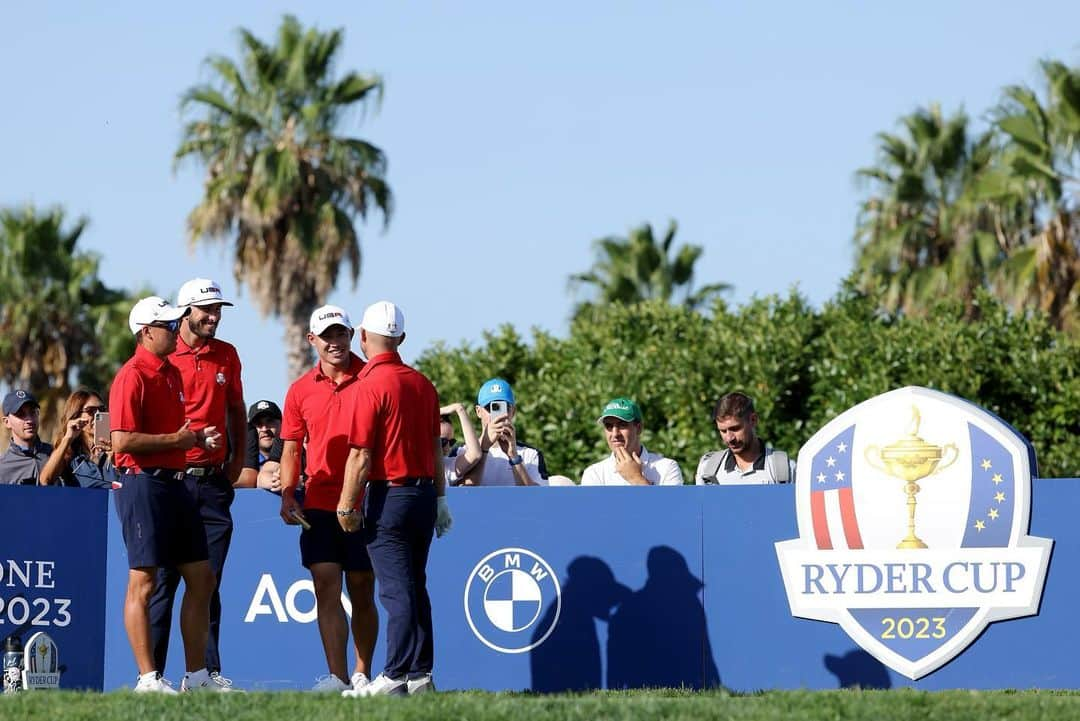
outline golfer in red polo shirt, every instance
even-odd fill
[[[205,664],[214,683],[227,688],[233,684],[221,672],[219,645],[221,618],[220,585],[233,530],[230,508],[235,494],[233,487],[243,465],[246,442],[246,413],[241,380],[241,364],[235,347],[216,337],[224,306],[234,305],[224,299],[218,283],[208,278],[195,278],[183,284],[178,292],[177,308],[190,309],[181,322],[176,347],[169,360],[178,370],[183,382],[185,411],[194,431],[209,426],[228,431],[230,442],[211,451],[195,446],[185,453],[185,485],[199,510],[206,536],[209,560],[216,582],[210,605],[210,622]],[[156,668],[165,669],[175,597],[180,578],[175,568],[164,567],[158,570],[157,584],[149,606]]]
[[[312,312],[307,338],[319,357],[315,367],[292,384],[286,395],[280,436],[283,441],[280,474],[282,489],[281,517],[287,524],[296,524],[301,517],[307,525],[300,534],[301,561],[313,578],[318,624],[329,673],[316,683],[314,691],[339,691],[366,686],[379,623],[373,597],[374,577],[363,537],[343,532],[335,514],[341,491],[349,449],[348,440],[354,396],[364,362],[350,350],[354,330],[345,310],[329,304]],[[346,646],[350,629],[341,603],[342,573],[352,605],[352,631],[356,662],[352,675],[348,673]],[[306,482],[302,510],[296,498],[301,454],[306,441]]]
[[[426,567],[433,531],[442,536],[452,523],[446,502],[438,398],[435,388],[425,376],[404,364],[397,350],[405,338],[403,313],[392,303],[381,301],[366,308],[360,328],[362,353],[368,358],[356,396],[345,481],[336,511],[342,528],[358,536],[361,524],[357,506],[366,485],[363,528],[379,587],[381,601],[388,614],[386,663],[383,672],[366,687],[343,692],[345,696],[398,695],[432,692],[433,644],[431,606],[426,587]]]
[[[151,653],[151,633],[147,610],[158,567],[174,566],[186,582],[180,621],[187,672],[181,690],[225,690],[213,684],[205,667],[209,603],[215,580],[207,560],[206,540],[197,509],[184,488],[185,451],[197,446],[213,453],[222,443],[221,433],[212,425],[195,431],[185,416],[183,388],[179,372],[167,359],[175,348],[179,323],[188,310],[173,307],[157,296],[141,299],[129,313],[129,327],[137,340],[135,355],[121,367],[113,381],[109,398],[112,442],[116,467],[122,471],[122,486],[113,494],[130,566],[124,610],[125,626],[139,671],[135,692],[177,693],[161,676]]]

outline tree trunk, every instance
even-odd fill
[[[307,339],[309,328],[310,315],[317,305],[313,298],[311,301],[297,303],[290,312],[283,316],[283,320],[285,328],[284,337],[287,359],[288,382],[291,383],[310,369],[314,363],[314,356],[313,351]]]

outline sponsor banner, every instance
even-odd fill
[[[0,486],[0,508],[4,508],[3,542],[0,546],[0,641],[15,633],[22,640],[24,654],[24,686],[76,689],[102,689],[103,680],[103,650],[105,630],[106,514],[109,492],[97,489],[13,486]],[[58,661],[57,648],[63,649],[63,661]]]
[[[731,689],[913,686],[919,688],[1055,688],[1080,686],[1080,669],[1073,663],[1069,632],[1080,583],[1080,538],[1072,511],[1080,502],[1080,480],[1038,480],[1033,487],[1031,534],[1055,539],[1054,556],[1038,615],[992,625],[949,664],[913,682],[857,646],[841,626],[794,617],[773,544],[798,535],[795,486],[651,488],[497,488],[449,489],[455,524],[448,536],[433,541],[428,569],[435,629],[436,682],[442,689],[555,690],[666,685],[710,686],[718,682]],[[317,630],[312,580],[299,563],[298,530],[280,523],[277,496],[255,490],[238,492],[234,510],[235,533],[222,588],[222,672],[243,689],[307,689],[327,670]],[[122,625],[122,607],[127,569],[115,514],[110,508],[106,688],[132,687],[137,673]],[[896,644],[938,643],[915,636],[939,634],[936,618],[944,616],[948,634],[967,610],[924,607],[890,614],[895,604],[876,609],[851,608],[867,629],[896,636]],[[950,585],[977,584],[972,564],[994,558],[963,554],[954,559],[970,565],[947,572]],[[885,564],[907,529],[904,521],[889,548],[869,549],[882,573],[881,590],[889,587]],[[182,645],[175,625],[166,676],[175,681],[182,676]],[[816,577],[824,589],[834,571],[849,583],[844,550]],[[385,613],[382,608],[374,668],[381,671],[385,649]],[[930,585],[944,584],[945,570],[928,561]],[[997,586],[1003,593],[1012,567],[999,565]],[[989,588],[994,577],[980,569],[977,588]],[[1029,550],[1019,546],[1019,557],[995,561],[1024,563]],[[873,588],[874,573],[864,569],[864,589]],[[960,554],[992,553],[994,549],[970,547]],[[1018,594],[1032,576],[1010,582]],[[69,648],[58,640],[64,664],[70,664]],[[931,543],[917,516],[916,534]],[[352,612],[346,593],[341,606]]]

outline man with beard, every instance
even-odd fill
[[[233,485],[238,488],[264,487],[270,490],[279,490],[279,488],[270,488],[258,482],[264,468],[269,472],[279,471],[279,461],[271,459],[272,450],[280,434],[282,415],[279,406],[271,400],[259,400],[249,407],[247,416],[248,420],[243,468],[238,481]]]
[[[305,523],[300,535],[301,563],[312,575],[316,605],[316,618],[329,673],[318,680],[312,691],[336,692],[366,688],[379,624],[373,596],[374,576],[363,534],[346,533],[339,524],[337,510],[345,476],[354,401],[365,362],[350,350],[354,330],[347,313],[342,308],[328,304],[316,309],[310,317],[307,339],[319,357],[314,368],[295,381],[286,393],[281,432],[281,518],[288,524]],[[351,626],[356,662],[350,677],[347,664],[347,645],[350,627],[341,603],[343,578],[352,606]],[[302,465],[306,468],[307,481],[302,502],[296,495]]]
[[[219,285],[211,279],[195,278],[185,283],[178,292],[177,308],[190,309],[181,321],[176,347],[169,358],[182,377],[186,417],[195,431],[209,426],[228,430],[228,449],[224,444],[212,450],[192,446],[186,453],[185,484],[199,511],[205,531],[210,565],[216,580],[211,600],[209,634],[206,650],[206,665],[213,683],[226,690],[232,682],[222,675],[219,648],[221,609],[219,589],[233,529],[230,507],[234,497],[233,485],[241,473],[245,440],[245,409],[241,379],[241,364],[234,346],[215,337],[224,306],[233,306],[223,298]],[[174,598],[180,577],[176,569],[168,566],[159,569],[155,590],[149,607],[156,667],[163,670],[166,664]]]
[[[728,448],[707,453],[701,459],[694,477],[697,485],[711,484],[731,485],[788,483],[795,480],[795,464],[785,452],[774,449],[758,436],[756,431],[759,418],[751,398],[741,392],[733,392],[721,397],[713,409],[713,420],[717,428],[720,440]]]

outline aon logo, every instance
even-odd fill
[[[317,615],[313,582],[309,579],[298,580],[288,587],[283,596],[280,594],[271,574],[262,574],[244,618],[244,623],[253,623],[259,616],[266,615],[273,616],[279,624],[291,621],[301,623],[311,623],[316,621]],[[346,614],[351,618],[352,609],[350,599],[342,592],[341,602]]]

